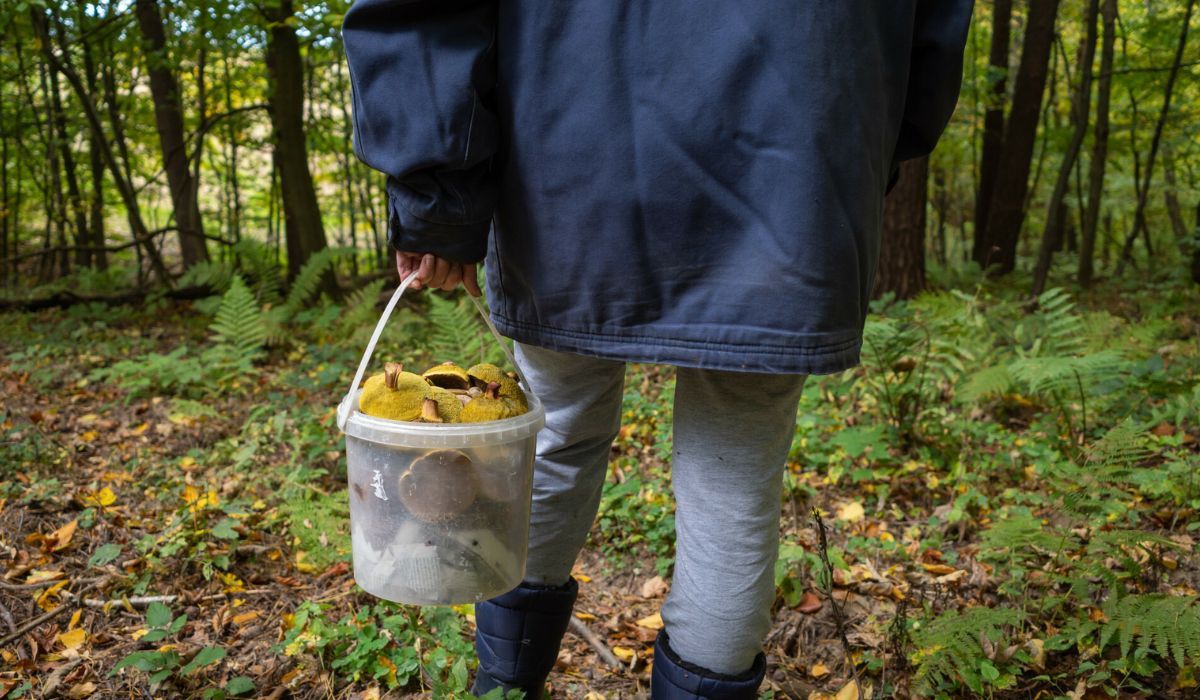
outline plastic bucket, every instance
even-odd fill
[[[523,578],[527,550],[533,464],[537,431],[544,425],[544,409],[521,375],[530,410],[514,418],[482,423],[444,425],[385,420],[358,411],[359,385],[382,329],[403,292],[412,281],[412,275],[399,286],[376,327],[350,391],[338,407],[338,424],[346,436],[353,565],[356,583],[370,594],[387,600],[420,605],[473,603],[516,588]],[[472,299],[503,349],[509,353],[478,302]]]

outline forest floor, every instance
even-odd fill
[[[864,697],[1195,697],[1200,626],[1157,636],[1119,606],[1175,601],[1176,626],[1200,620],[1194,604],[1200,578],[1195,533],[1200,497],[1199,308],[1194,291],[1165,299],[1152,289],[1145,295],[1086,299],[1083,310],[1055,296],[1031,314],[1016,298],[950,292],[888,310],[870,335],[863,367],[839,377],[814,378],[805,389],[786,478],[774,626],[766,642],[769,666],[763,697],[846,700],[860,687]],[[379,602],[356,587],[348,568],[345,465],[333,408],[364,338],[339,334],[323,304],[295,322],[311,330],[254,357],[251,366],[217,353],[208,329],[216,300],[206,306],[161,301],[150,307],[79,307],[0,317],[0,548],[0,697],[462,697],[472,669],[470,607],[416,609]],[[622,665],[615,670],[577,632],[568,634],[550,683],[556,698],[646,698],[659,607],[669,588],[673,525],[669,488],[671,372],[635,365],[627,376],[625,411],[597,524],[575,574],[582,584],[575,615]],[[420,313],[410,310],[402,336],[420,337]],[[412,352],[384,341],[393,357]],[[1149,620],[1161,612],[1133,607]]]

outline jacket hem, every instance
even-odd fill
[[[619,361],[653,363],[712,370],[769,373],[819,375],[834,374],[853,368],[859,364],[862,340],[861,333],[821,343],[822,336],[790,337],[781,335],[779,343],[739,343],[661,338],[639,334],[612,334],[554,328],[509,319],[493,310],[491,316],[499,331],[518,342],[557,351]]]

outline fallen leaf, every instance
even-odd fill
[[[864,687],[861,693],[855,680],[851,680],[839,690],[835,697],[835,700],[856,700],[870,698],[872,689],[869,684]]]
[[[582,621],[593,621],[597,619],[595,615],[589,613],[583,612],[575,612],[574,614],[576,618],[580,619]]]
[[[623,661],[628,662],[632,660],[635,656],[635,650],[628,648],[619,646],[615,646],[611,649],[614,655]]]
[[[668,585],[661,576],[654,576],[643,583],[641,590],[641,596],[648,599],[658,597],[665,594],[669,589]]]
[[[67,696],[73,700],[81,700],[94,694],[97,688],[96,684],[92,682],[86,682],[72,686],[67,692]]]
[[[1030,666],[1039,671],[1043,671],[1045,668],[1046,657],[1045,644],[1044,640],[1038,639],[1030,639],[1026,644],[1026,649],[1030,657]]]
[[[34,569],[25,581],[26,584],[35,584],[58,579],[64,577],[64,572],[55,570]]]
[[[809,671],[809,675],[814,678],[818,679],[830,673],[830,671],[827,666],[820,662],[813,664]]]
[[[252,611],[240,614],[233,617],[232,620],[237,626],[242,626],[246,623],[259,617],[261,613],[258,611]]]
[[[655,613],[655,614],[645,617],[636,621],[636,624],[641,627],[653,630],[659,630],[663,628],[664,624],[660,613]]]
[[[106,507],[115,503],[117,499],[116,495],[109,487],[104,487],[98,491],[86,494],[80,499],[85,506],[95,506]]]
[[[48,551],[54,552],[62,550],[68,546],[77,528],[78,524],[78,520],[72,520],[53,532],[43,540],[43,546]]]
[[[950,573],[935,578],[935,583],[942,584],[954,583],[966,576],[968,572],[964,570],[955,570]]]
[[[584,574],[574,574],[573,577],[580,583],[588,583],[592,581],[591,577]]]
[[[66,650],[74,651],[83,645],[87,638],[87,634],[85,630],[81,628],[76,628],[58,635],[57,639],[63,646]]]
[[[852,523],[862,520],[865,516],[865,510],[861,502],[853,501],[844,504],[837,509],[836,516],[837,519]]]
[[[922,566],[927,572],[940,576],[954,573],[957,570],[952,566],[944,564],[933,564],[923,563]]]
[[[806,614],[813,614],[820,610],[823,604],[819,596],[811,591],[806,591],[803,595],[800,602],[796,608],[800,612]]]

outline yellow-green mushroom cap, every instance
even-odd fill
[[[473,366],[466,371],[474,383],[481,387],[485,387],[492,382],[499,384],[499,398],[508,401],[513,411],[512,415],[519,415],[528,411],[528,404],[527,399],[517,380],[513,377],[505,373],[498,366],[488,363],[482,363]]]
[[[484,422],[505,419],[521,414],[513,408],[512,402],[499,397],[499,384],[495,382],[490,382],[484,395],[473,399],[463,407],[460,417],[461,422],[466,423]]]
[[[429,384],[446,389],[466,390],[470,385],[470,378],[466,370],[452,362],[445,362],[428,369],[422,375]]]
[[[460,418],[463,406],[457,395],[446,389],[436,386],[431,386],[427,398],[434,400],[437,405],[437,413],[442,421],[448,423],[455,423],[460,422]]]
[[[371,416],[393,420],[408,421],[420,418],[423,401],[431,388],[420,375],[402,371],[401,366],[395,363],[386,363],[385,372],[373,376],[366,381],[359,399],[359,407],[362,412]]]

